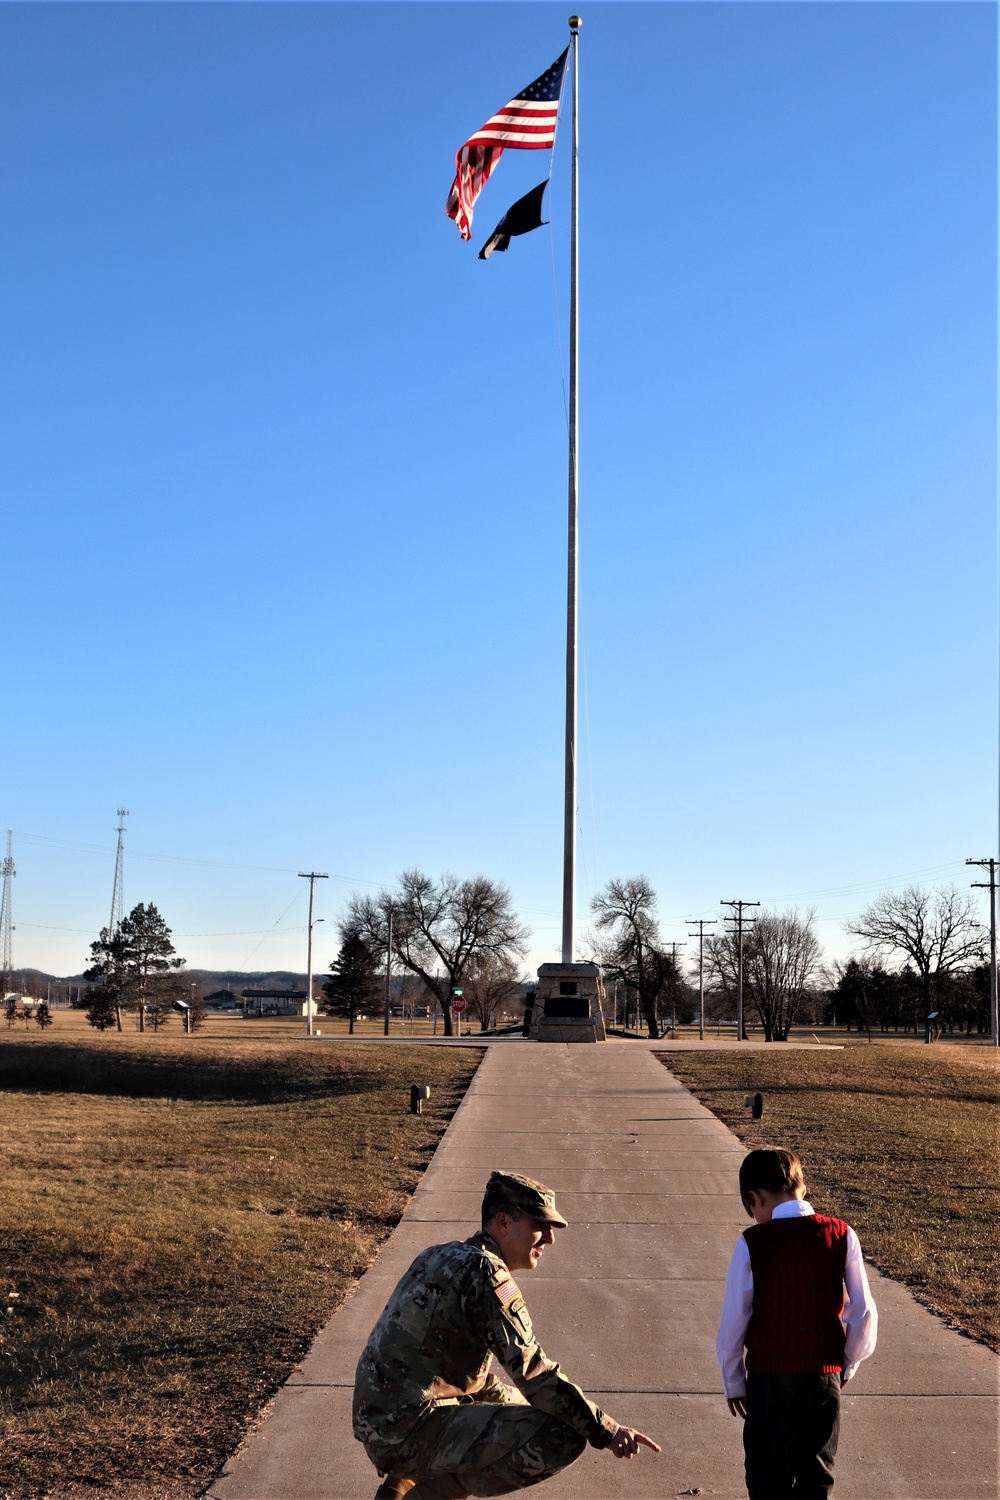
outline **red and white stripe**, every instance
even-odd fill
[[[554,143],[559,109],[559,101],[541,102],[514,99],[485,123],[456,153],[456,176],[447,201],[446,214],[456,222],[463,240],[470,239],[474,203],[507,145],[517,149],[549,149]]]
[[[516,99],[497,112],[465,145],[494,144],[517,146],[522,149],[543,149],[551,147],[554,143],[559,107],[559,101],[534,102]]]
[[[477,146],[470,143],[462,146],[456,156],[456,176],[449,194],[446,209],[447,216],[455,220],[463,240],[471,239],[473,205],[502,153],[504,147],[487,144]]]

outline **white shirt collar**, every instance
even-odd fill
[[[815,1211],[807,1201],[797,1199],[777,1205],[772,1214],[772,1219],[801,1217],[814,1215]]]

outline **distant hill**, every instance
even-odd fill
[[[198,968],[191,968],[184,971],[191,983],[196,984],[203,994],[225,988],[238,991],[243,988],[259,987],[289,989],[306,987],[306,972],[278,971],[215,971]],[[85,983],[84,975],[80,973],[67,976],[56,976],[34,968],[18,968],[12,971],[13,987],[26,994],[44,995],[51,985],[53,1002],[69,999],[68,990]],[[313,977],[322,980],[326,971]]]

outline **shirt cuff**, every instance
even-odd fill
[[[598,1431],[590,1440],[592,1446],[598,1449],[604,1449],[611,1445],[620,1425],[616,1420],[596,1408],[596,1415],[598,1423]]]

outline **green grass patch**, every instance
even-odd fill
[[[660,1060],[750,1148],[782,1145],[800,1153],[814,1207],[846,1218],[857,1229],[865,1255],[887,1274],[906,1283],[923,1303],[993,1349],[1000,1350],[998,1210],[1000,1203],[997,1107],[1000,1069],[993,1055],[979,1049],[938,1049],[908,1044],[858,1043],[837,1051],[784,1051],[660,1055]],[[759,1091],[764,1094],[764,1117],[751,1122],[743,1095]]]
[[[346,1295],[397,1221],[479,1062],[478,1050],[292,1042],[239,1043],[115,1035],[60,1042],[27,1037],[0,1042],[0,1138],[4,1185],[0,1213],[0,1310],[8,1299],[13,1310],[0,1324],[0,1493],[4,1499],[98,1493],[183,1497],[198,1493]],[[420,1118],[409,1115],[409,1085],[430,1083],[431,1105]]]

